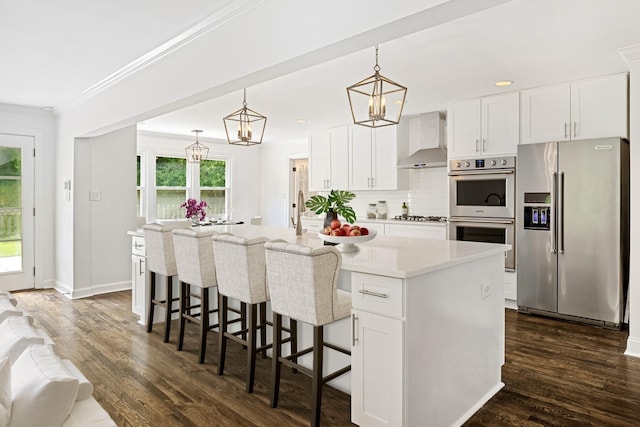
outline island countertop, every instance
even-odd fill
[[[511,245],[445,240],[435,240],[419,238],[386,236],[377,236],[373,240],[357,244],[359,251],[342,254],[342,270],[406,279],[505,252]],[[197,230],[209,231],[213,227],[214,231],[231,233],[248,238],[265,237],[269,239],[279,239],[312,247],[319,247],[324,244],[315,233],[305,233],[301,236],[296,236],[293,228],[241,224],[243,225],[217,225],[193,228]],[[141,230],[128,232],[132,235],[143,235]]]

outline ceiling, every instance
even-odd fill
[[[447,103],[457,100],[627,71],[627,67],[616,49],[640,43],[637,24],[640,20],[640,1],[634,0],[514,0],[496,7],[381,44],[379,48],[381,74],[409,88],[404,115],[446,109]],[[150,0],[114,0],[104,1],[64,0],[56,2],[42,0],[0,1],[0,57],[4,59],[0,72],[0,103],[56,108],[86,93],[119,70],[197,24],[203,17],[232,6],[232,1],[192,0],[179,2]],[[372,74],[376,55],[373,47],[246,88],[249,108],[269,117],[264,137],[267,142],[305,138],[309,131],[348,124],[351,119],[345,87]],[[139,129],[177,134],[189,134],[191,129],[204,129],[203,137],[224,138],[223,117],[242,106],[242,91],[235,90],[222,96],[145,121],[139,125]],[[516,82],[508,88],[496,88],[494,82],[507,79]]]

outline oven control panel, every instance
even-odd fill
[[[478,170],[507,169],[514,169],[516,165],[516,157],[496,157],[494,158],[466,159],[449,160],[450,171]]]

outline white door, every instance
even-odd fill
[[[350,153],[349,157],[350,161],[349,173],[350,175],[349,190],[367,190],[371,189],[372,168],[371,129],[363,126],[352,126],[350,129],[351,137],[349,143]]]
[[[310,176],[309,191],[324,191],[329,187],[331,152],[331,136],[329,131],[310,134],[309,143],[309,160]]]
[[[448,120],[448,154],[450,158],[467,158],[476,156],[481,153],[481,102],[479,98],[450,105],[448,109],[447,122]]]
[[[29,289],[34,287],[34,137],[0,134],[0,290],[10,290]]]
[[[505,94],[482,98],[482,131],[481,150],[484,155],[500,156],[507,155],[516,155],[519,138],[519,93],[509,93]]]
[[[521,91],[521,104],[520,143],[523,144],[556,141],[565,141],[570,139],[570,84],[563,84]]]

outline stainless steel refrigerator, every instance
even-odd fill
[[[517,194],[516,217],[517,230],[516,237],[517,302],[520,311],[565,318],[617,328],[623,321],[628,279],[629,245],[629,146],[627,141],[615,138],[518,145],[516,190]]]

